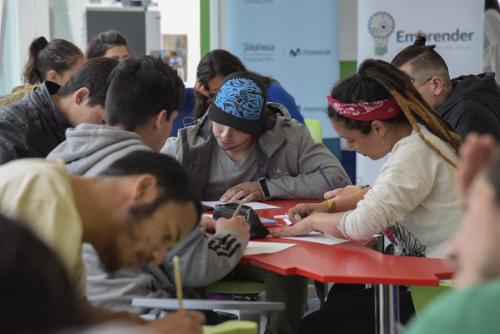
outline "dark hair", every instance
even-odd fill
[[[46,79],[46,74],[48,70],[53,70],[60,74],[72,68],[77,62],[79,60],[83,58],[83,54],[79,48],[72,43],[63,39],[53,39],[50,43],[42,36],[33,40],[29,48],[29,57],[27,62],[25,65],[23,74],[24,82],[30,84],[34,84],[42,82]]]
[[[222,49],[216,49],[205,54],[200,61],[197,68],[197,81],[208,88],[208,82],[218,75],[226,77],[230,74],[237,72],[249,72],[239,58],[227,51]],[[206,112],[209,106],[209,99],[205,96],[195,91],[195,101],[194,118],[201,118]],[[267,88],[272,81],[271,78],[254,73]]]
[[[500,12],[500,7],[498,1],[499,0],[486,0],[485,3],[485,10],[491,9],[495,9],[498,12]]]
[[[123,34],[116,30],[111,29],[107,31],[100,33],[92,38],[89,43],[87,47],[86,54],[87,59],[90,59],[98,57],[102,57],[108,50],[116,46],[123,46],[127,47],[127,39]]]
[[[435,151],[447,161],[454,165],[450,160],[441,153],[439,149],[426,139],[420,130],[418,123],[425,125],[429,131],[452,146],[457,153],[461,141],[460,137],[450,126],[434,113],[415,88],[406,74],[387,62],[369,59],[364,61],[360,66],[358,72],[337,84],[331,91],[331,96],[345,103],[371,102],[385,99],[394,98],[401,108],[403,112],[397,116],[383,122],[390,123],[399,123],[406,122],[411,124],[413,128],[430,148]],[[371,132],[371,121],[359,121],[349,119],[337,113],[329,105],[328,114],[331,119],[343,122],[348,129],[360,130],[364,134]]]
[[[149,56],[144,56],[137,59],[127,59],[121,62],[113,71],[109,79],[110,83],[105,107],[108,117],[108,124],[113,125],[122,125],[127,130],[131,131],[144,124],[152,117],[165,108],[168,120],[174,111],[178,111],[184,103],[185,87],[177,72],[160,60]]]
[[[408,46],[398,53],[393,59],[391,63],[398,68],[408,63],[414,69],[421,72],[424,71],[430,72],[435,74],[440,72],[445,75],[445,79],[449,81],[449,76],[447,64],[444,60],[435,50],[435,45],[425,45],[426,41],[426,35],[419,33],[413,45]]]
[[[63,97],[68,96],[84,86],[89,89],[89,106],[93,106],[98,105],[104,107],[105,105],[105,101],[109,83],[108,78],[113,70],[118,64],[118,60],[109,58],[96,58],[88,61],[79,68],[68,81],[68,82],[59,89],[57,95]]]
[[[41,241],[22,223],[0,215],[0,307],[2,332],[9,333],[48,332],[66,327],[80,326],[86,324],[88,320],[80,306],[80,301],[75,292],[65,269],[53,251]]]
[[[152,174],[156,179],[159,190],[159,194],[155,200],[150,204],[141,206],[141,212],[133,212],[138,217],[150,215],[158,208],[168,201],[181,202],[194,202],[196,209],[197,217],[200,218],[202,211],[200,191],[192,179],[181,165],[174,159],[166,155],[147,151],[135,151],[116,161],[104,171],[101,175],[106,176],[126,176],[144,174]]]

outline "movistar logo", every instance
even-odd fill
[[[300,55],[301,53],[301,49],[299,48],[295,48],[297,49],[290,49],[289,54],[292,57],[296,57]]]
[[[294,49],[290,49],[289,51],[289,55],[290,57],[309,56],[327,56],[331,55],[332,51],[328,49],[306,49],[296,48]]]

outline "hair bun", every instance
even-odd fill
[[[423,46],[429,49],[434,50],[436,46],[435,44],[431,45],[426,45],[426,35],[423,33],[418,33],[417,37],[414,43],[412,44],[415,46]]]
[[[426,37],[425,34],[419,32],[414,43],[413,44],[413,45],[418,46],[425,46],[426,41]]]
[[[46,38],[42,36],[40,37],[39,37],[34,40],[33,41],[30,48],[32,48],[30,49],[36,53],[37,53],[44,49],[48,44],[48,42]]]

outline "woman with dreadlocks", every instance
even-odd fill
[[[460,137],[441,119],[430,108],[413,86],[408,76],[387,62],[376,60],[367,60],[361,64],[358,73],[346,79],[335,86],[328,97],[329,115],[332,125],[339,135],[347,140],[348,147],[374,160],[388,156],[372,188],[349,187],[335,197],[318,204],[301,204],[289,211],[289,217],[303,217],[292,226],[274,230],[272,235],[279,236],[305,235],[315,230],[338,237],[358,241],[370,240],[374,234],[383,233],[391,243],[385,251],[398,255],[443,257],[446,243],[458,228],[461,214],[461,209],[455,178],[455,171]],[[319,333],[332,331],[331,323],[335,323],[335,333],[350,332],[370,333],[374,330],[373,291],[337,285],[331,290],[325,307],[305,318],[301,331]],[[413,312],[410,295],[404,287],[400,290],[401,320],[405,323]],[[361,312],[370,317],[373,321],[360,321]],[[340,296],[350,293],[348,305]]]

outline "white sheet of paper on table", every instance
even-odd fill
[[[291,247],[296,245],[291,243],[281,243],[267,242],[249,241],[247,248],[244,251],[244,255],[250,255],[269,254],[273,254]]]
[[[291,225],[292,225],[292,221],[290,220],[288,215],[275,215],[274,218],[281,219],[286,223],[284,224]]]
[[[302,236],[290,237],[283,237],[283,239],[297,240],[323,244],[330,245],[334,245],[344,243],[350,241],[348,240],[342,239],[327,235],[324,234],[319,232],[311,232],[310,234]]]
[[[257,202],[250,202],[244,204],[248,206],[255,210],[264,209],[270,209],[279,208],[279,207],[263,203]],[[202,201],[203,204],[207,206],[214,207],[218,204],[227,204],[219,201]]]

